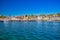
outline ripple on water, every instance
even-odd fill
[[[25,22],[27,23],[21,22],[12,22],[8,23],[8,26],[6,27],[7,24],[5,24],[1,22],[0,25],[1,23],[0,28],[0,40],[60,40],[60,24],[59,26],[60,23],[58,22],[39,22],[39,24],[36,22]]]

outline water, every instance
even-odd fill
[[[43,22],[39,21],[41,22],[38,21],[36,22],[0,22],[0,40],[60,40],[60,22],[53,22],[55,21],[51,22],[43,21],[45,22],[41,21]]]

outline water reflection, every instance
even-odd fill
[[[4,22],[5,27],[8,27],[8,23],[10,22]]]
[[[60,22],[55,22],[41,21],[38,21],[34,22],[0,22],[1,26],[0,24],[0,31],[1,29],[0,34],[1,32],[0,37],[1,39],[6,40],[4,39],[10,40],[60,40],[60,25],[59,27],[60,23]],[[1,28],[2,27],[4,28]],[[4,38],[5,37],[7,38]],[[10,38],[11,39],[9,39],[9,38]]]

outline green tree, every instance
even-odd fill
[[[34,16],[32,13],[30,16]]]
[[[6,16],[0,16],[0,18],[6,18]]]
[[[60,13],[57,13],[57,16],[60,16]]]
[[[38,16],[47,16],[45,14],[41,14]]]

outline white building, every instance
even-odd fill
[[[44,18],[42,16],[38,16],[37,19],[38,20],[42,20]]]
[[[21,20],[15,17],[11,17],[11,20]]]

